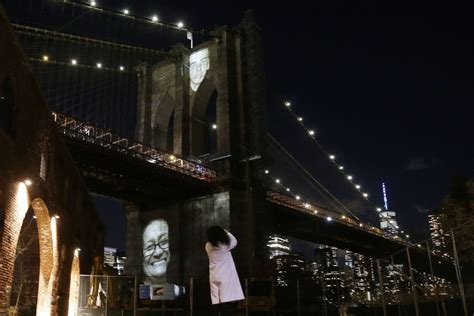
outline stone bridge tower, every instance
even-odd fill
[[[206,231],[209,226],[217,224],[230,228],[238,238],[240,244],[233,253],[241,277],[254,276],[263,247],[264,237],[259,213],[265,200],[258,179],[259,170],[264,162],[266,125],[265,118],[265,79],[263,67],[263,54],[260,31],[249,10],[238,28],[221,27],[210,33],[210,39],[191,50],[180,48],[174,50],[175,56],[156,65],[138,65],[139,87],[136,138],[144,143],[186,157],[206,157],[218,171],[218,180],[212,194],[191,200],[165,204],[143,205],[129,205],[127,212],[128,229],[127,260],[126,272],[134,274],[146,271],[146,257],[140,251],[143,246],[148,224],[159,219],[166,219],[165,230],[169,229],[171,261],[168,268],[167,282],[185,282],[191,276],[203,285],[201,293],[206,293],[208,261],[204,249]],[[215,116],[211,122],[208,117],[209,107],[215,105]],[[214,151],[209,155],[209,138],[214,136]],[[201,301],[209,301],[209,297],[204,295]],[[212,131],[213,123],[218,126]]]
[[[264,109],[265,101],[263,60],[260,33],[250,10],[245,16],[240,27],[236,31],[224,26],[210,33],[210,39],[190,51],[184,48],[174,50],[176,58],[172,60],[166,60],[157,65],[141,65],[137,67],[139,79],[139,96],[137,116],[136,138],[141,141],[167,151],[171,149],[176,154],[188,157],[198,157],[207,153],[207,135],[212,123],[216,123],[216,148],[214,156],[230,156],[240,159],[252,155],[261,155],[263,148],[265,130]],[[206,118],[209,102],[217,94],[215,122],[208,122]]]

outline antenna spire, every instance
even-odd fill
[[[382,183],[383,196],[384,202],[384,206],[385,210],[388,210],[388,203],[386,191],[385,183]]]

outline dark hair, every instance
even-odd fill
[[[211,243],[214,247],[219,247],[219,243],[226,244],[224,245],[229,245],[230,241],[229,237],[222,227],[218,226],[211,226],[207,231],[207,241]]]

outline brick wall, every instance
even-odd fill
[[[0,96],[12,94],[13,111],[1,112],[9,115],[13,128],[0,127],[0,311],[0,316],[9,305],[9,290],[12,283],[17,243],[27,210],[31,205],[36,216],[39,241],[39,254],[38,273],[43,275],[44,282],[40,280],[38,293],[48,314],[57,315],[67,315],[70,276],[74,251],[77,247],[81,248],[79,260],[82,273],[89,273],[95,256],[101,256],[103,247],[103,227],[90,199],[88,192],[69,154],[61,136],[58,132],[36,82],[23,55],[4,13],[0,11]],[[30,186],[25,185],[26,178],[33,182]],[[0,99],[0,107],[8,105]]]

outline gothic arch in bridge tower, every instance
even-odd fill
[[[168,141],[168,136],[170,124],[170,121],[176,108],[176,104],[173,98],[169,94],[167,90],[162,97],[158,97],[158,100],[152,102],[156,102],[159,104],[153,108],[153,124],[153,136],[152,134],[153,141],[160,150],[166,150],[170,147],[174,147]]]
[[[232,30],[226,26],[212,32],[212,38],[190,51],[184,48],[173,51],[173,57],[152,66],[144,64],[138,66],[138,91],[136,139],[159,149],[166,148],[164,141],[159,141],[157,135],[161,135],[166,129],[173,108],[174,108],[173,127],[173,153],[185,156],[200,156],[207,153],[207,135],[210,127],[206,121],[206,109],[213,93],[217,93],[216,116],[216,156],[226,156],[230,154],[237,159],[241,155],[248,155],[242,153],[242,148],[256,148],[260,151],[263,123],[262,111],[264,100],[260,92],[263,88],[258,67],[253,66],[259,63],[256,47],[243,47],[243,32]]]
[[[200,156],[208,153],[209,137],[210,123],[206,114],[209,106],[209,102],[213,94],[217,92],[217,98],[219,98],[219,94],[215,86],[212,81],[208,79],[204,79],[197,90],[192,96],[190,127],[190,133],[191,155],[194,156]],[[221,118],[216,114],[216,126],[217,124],[216,137],[218,140],[222,131],[219,127]],[[216,150],[220,153],[220,148],[217,146]],[[219,113],[216,105],[216,112]]]

